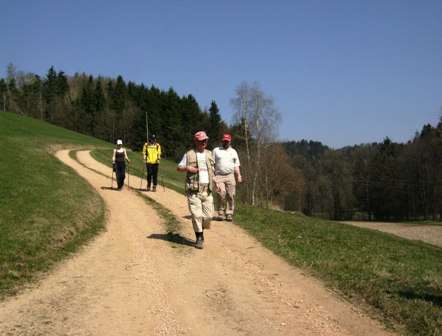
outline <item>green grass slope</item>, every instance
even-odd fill
[[[38,274],[45,271],[56,262],[73,251],[102,228],[104,221],[104,204],[96,192],[70,168],[64,165],[52,155],[56,149],[67,148],[85,148],[106,147],[113,148],[110,144],[30,118],[6,112],[0,112],[0,141],[2,152],[0,165],[0,297],[13,294],[26,282],[34,280]]]
[[[235,221],[259,240],[265,246],[284,258],[293,265],[300,267],[316,277],[324,280],[327,286],[341,293],[348,299],[367,310],[373,316],[381,319],[388,325],[402,334],[415,335],[442,335],[442,249],[428,244],[404,239],[392,235],[330,221],[307,217],[299,213],[291,213],[275,211],[247,206],[239,206],[236,212]]]

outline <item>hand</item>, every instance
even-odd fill
[[[221,187],[219,182],[216,182],[216,190],[218,194],[221,192]]]
[[[241,183],[242,181],[242,176],[240,175],[238,175],[237,178],[238,183]]]
[[[199,171],[198,168],[190,166],[187,166],[187,171],[191,173],[197,173]]]

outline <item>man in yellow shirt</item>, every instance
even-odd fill
[[[143,150],[143,158],[146,165],[147,173],[147,191],[150,191],[152,186],[152,179],[153,181],[153,187],[152,191],[156,192],[157,188],[157,180],[160,160],[161,158],[161,148],[160,144],[156,141],[156,136],[152,134],[149,138],[149,142],[144,145]]]

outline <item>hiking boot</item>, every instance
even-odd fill
[[[198,249],[203,249],[203,238],[202,233],[200,233],[196,232],[196,240],[195,247]]]
[[[223,221],[223,216],[219,215],[217,216],[215,216],[214,219],[218,221]]]
[[[157,191],[156,186],[155,184],[153,187],[153,192],[156,192]]]
[[[149,185],[147,188],[147,191],[150,191],[151,189]]]
[[[228,222],[232,222],[233,220],[232,215],[228,214],[227,216],[226,214],[226,219]]]
[[[196,241],[195,247],[198,249],[203,249],[203,241],[201,237],[198,237]]]

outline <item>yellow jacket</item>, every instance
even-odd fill
[[[159,164],[159,162],[161,158],[161,146],[157,143],[145,143],[142,153],[143,153],[143,158],[146,163],[151,164]]]

